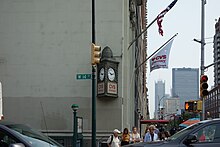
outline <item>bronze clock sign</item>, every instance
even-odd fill
[[[97,97],[102,98],[117,98],[118,96],[118,66],[119,62],[115,61],[111,50],[109,47],[105,47],[102,52],[101,62],[100,63],[97,67],[97,72],[98,70],[97,77]]]

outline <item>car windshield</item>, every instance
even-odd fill
[[[14,130],[15,133],[19,135],[26,140],[32,145],[30,146],[37,147],[47,147],[45,146],[52,147],[63,147],[63,146],[56,142],[52,139],[33,129],[25,125],[19,124],[14,124],[16,125],[12,124],[14,125],[8,125],[6,126],[13,130]]]
[[[185,134],[186,134],[196,127],[202,124],[203,123],[198,123],[194,124],[176,133],[167,140],[175,140],[180,138],[178,137],[185,136]]]

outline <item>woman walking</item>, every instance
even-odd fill
[[[130,135],[128,129],[129,128],[125,128],[123,132],[122,137],[121,146],[126,145],[128,145],[130,141]]]

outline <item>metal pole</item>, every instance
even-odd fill
[[[142,31],[138,36],[137,34],[137,37],[131,41],[129,46],[128,47],[128,51],[129,49],[136,40],[137,42],[137,40],[141,35],[142,37],[142,33],[143,35],[151,25],[157,20],[158,16],[156,16],[154,20]],[[174,6],[177,1],[177,0],[175,2],[175,0],[167,7],[170,7],[169,10]]]
[[[96,74],[96,70],[95,66],[92,66],[92,147],[96,147],[96,87],[95,89],[96,85],[96,81],[95,83],[96,77],[95,79]]]
[[[168,43],[175,37],[179,34],[177,33],[173,36],[161,46],[160,47],[159,49],[158,49],[154,52],[148,57],[139,65],[135,68],[135,71],[142,65],[146,62],[154,55],[160,50]]]
[[[204,28],[205,22],[205,14],[204,16],[205,10],[205,0],[200,0],[202,1],[201,8],[201,68],[200,66],[201,70],[201,75],[205,74],[204,73],[204,50],[205,42],[204,37],[205,33],[204,35],[205,31],[204,29],[205,27]],[[203,104],[202,115],[202,120],[205,120],[205,99],[206,98],[202,97]]]
[[[157,19],[157,17],[143,30],[138,36],[137,34],[137,37],[130,42],[128,49],[129,51],[129,49],[133,44],[136,40],[137,42],[137,40],[141,35],[142,37],[142,33],[143,35],[147,30]]]
[[[174,127],[176,132],[176,118],[175,120],[176,117],[174,113]]]
[[[211,64],[204,67],[204,69],[206,69],[218,63],[220,63],[220,59],[219,61],[217,61]]]
[[[92,147],[96,147],[96,88],[95,90],[96,84],[95,78],[96,74],[96,70],[95,66],[92,66]],[[95,0],[92,0],[92,43],[96,44],[95,43],[95,38],[96,40],[95,35]]]
[[[160,117],[160,100],[158,95],[158,101],[159,99],[158,104],[158,121]]]
[[[74,132],[73,137],[73,147],[76,147],[77,141],[77,119],[76,114],[77,116],[77,112],[75,109],[73,112],[74,115],[74,119],[73,117],[74,121],[74,125],[73,123],[74,127],[74,131],[73,129]]]
[[[95,43],[95,38],[96,40],[95,35],[95,0],[92,0],[92,43],[96,44]]]
[[[165,96],[163,96],[159,99],[158,108],[159,112],[158,110],[158,116],[159,118],[157,119],[160,119],[160,113],[161,115],[160,108],[160,103],[163,98],[165,98]],[[159,97],[158,96],[158,98],[159,98]]]

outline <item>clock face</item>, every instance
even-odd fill
[[[115,72],[113,68],[109,68],[108,71],[108,77],[110,81],[114,81],[115,77]]]
[[[99,74],[99,78],[102,82],[104,79],[104,68],[101,68]]]

